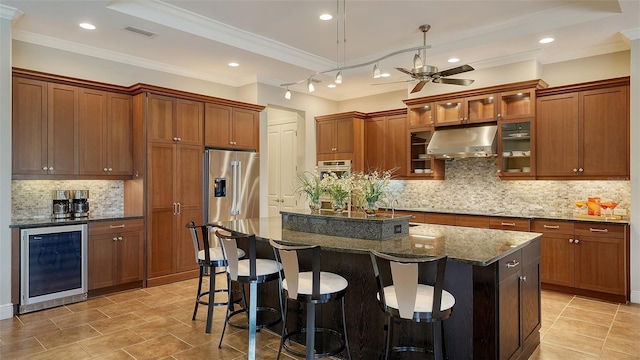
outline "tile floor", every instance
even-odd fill
[[[179,359],[246,359],[247,343],[247,332],[229,326],[221,350],[217,346],[224,316],[221,308],[215,309],[213,334],[205,334],[206,307],[201,306],[196,321],[191,320],[194,293],[197,285],[195,280],[120,293],[92,299],[83,302],[27,314],[0,321],[0,360],[17,359]],[[640,359],[640,305],[622,305],[597,301],[553,292],[544,291],[542,295],[542,315],[541,344],[531,358],[537,360],[562,359]],[[279,336],[268,331],[258,333],[258,359],[276,359]],[[293,359],[284,354],[281,359]]]

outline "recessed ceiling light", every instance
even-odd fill
[[[239,64],[235,62],[232,62],[228,63],[228,66],[233,67],[238,67],[239,65]]]
[[[550,43],[554,41],[554,38],[548,37],[546,38],[542,38],[544,39],[539,40],[539,43],[544,44]]]
[[[327,21],[332,19],[333,18],[331,14],[321,14],[319,17],[320,20]]]
[[[328,84],[327,87],[330,88],[336,88],[336,85],[334,84]]]
[[[382,73],[380,76],[384,78],[389,77],[390,77],[390,74],[388,73]]]
[[[84,22],[79,24],[80,27],[87,30],[94,30],[97,28],[94,25],[89,23]]]
[[[460,59],[459,58],[451,57],[453,58],[449,58],[447,61],[450,63],[455,63],[460,61]]]

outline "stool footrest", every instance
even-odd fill
[[[268,307],[257,307],[256,318],[256,329],[260,329],[273,326],[281,322],[281,318],[280,311],[274,308]],[[228,318],[228,324],[237,328],[245,329],[249,329],[248,320],[248,309],[243,308],[230,312]],[[244,314],[246,318],[243,323],[231,321],[233,317],[240,314]],[[273,319],[269,318],[273,317]]]
[[[333,356],[342,352],[345,348],[344,335],[332,329],[324,328],[316,328],[314,332],[316,335],[314,354],[315,352],[314,358]],[[283,347],[288,351],[296,355],[304,357],[306,354],[305,352],[296,350],[286,343],[290,340],[304,346],[306,343],[306,328],[302,328],[290,332],[283,337]]]
[[[202,300],[203,297],[208,299],[209,291],[207,291],[200,294],[199,294],[198,298],[198,302],[199,304],[208,306],[208,301],[204,300]],[[214,302],[213,306],[224,306],[228,305],[228,304],[227,300],[222,302]],[[217,293],[226,293],[229,291],[226,289],[218,289],[213,292]],[[238,303],[242,300],[241,298],[237,298],[232,300],[232,303]],[[239,292],[234,290],[234,292]]]

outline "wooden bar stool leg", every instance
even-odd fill
[[[209,290],[207,315],[206,328],[206,333],[211,333],[213,315],[213,311],[215,299],[215,278],[216,276],[214,267],[211,267],[209,276],[210,280]],[[202,272],[202,267],[201,270]]]

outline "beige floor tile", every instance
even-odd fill
[[[4,360],[23,359],[27,356],[31,355],[45,351],[44,347],[33,337],[29,338],[3,345],[0,348],[0,359]]]
[[[621,322],[629,324],[634,326],[638,328],[639,333],[640,331],[640,313],[636,313],[619,311],[618,312],[615,317],[615,322]]]
[[[164,335],[147,341],[126,347],[123,350],[132,355],[136,360],[156,359],[172,355],[192,348],[192,346],[171,335]]]
[[[615,314],[608,314],[600,312],[596,312],[575,307],[568,307],[561,313],[561,317],[566,317],[593,323],[599,325],[610,326],[613,321]]]
[[[32,355],[26,357],[26,359],[31,360],[50,360],[57,359],[72,360],[76,360],[91,359],[90,355],[78,344],[71,344],[44,352]]]
[[[146,323],[146,321],[140,317],[132,313],[122,315],[110,318],[107,318],[91,322],[90,325],[102,334],[106,334],[115,332],[123,329],[130,328],[141,325]]]
[[[605,339],[609,331],[609,327],[579,320],[574,319],[560,316],[561,317],[556,320],[551,327],[551,329],[560,331],[564,331],[573,333],[580,334],[602,340],[606,340]]]
[[[129,313],[133,313],[140,310],[148,309],[149,307],[137,300],[130,300],[123,302],[114,304],[108,306],[100,307],[99,310],[109,317],[114,317],[122,315]]]
[[[72,304],[66,305],[69,310],[73,312],[79,312],[99,307],[110,305],[116,303],[111,300],[105,297],[97,297],[99,298],[94,298],[89,301],[84,301]]]
[[[2,330],[9,329],[16,326],[20,326],[24,325],[17,316],[14,316],[14,317],[7,319],[0,320],[0,335],[2,332]]]
[[[66,345],[101,335],[101,334],[87,324],[52,332],[49,332],[36,336],[37,340],[47,349],[51,349]]]
[[[598,355],[590,354],[585,354],[585,353],[569,349],[551,344],[543,343],[536,350],[528,360],[580,360],[599,359]]]
[[[630,355],[632,354],[627,354],[611,350],[605,348],[601,353],[600,355],[600,359],[605,360],[640,360],[640,354]]]
[[[595,338],[579,334],[564,332],[566,331],[554,330],[553,328],[545,333],[541,340],[544,343],[562,347],[576,351],[594,355],[598,355],[601,351],[604,343],[604,340],[595,339]]]
[[[219,350],[217,342],[209,342],[172,355],[176,360],[200,360],[205,359],[230,360],[240,358],[247,358],[246,354],[238,350],[228,346],[224,346]]]
[[[227,334],[225,331],[225,335],[222,344],[223,347],[230,346],[241,351],[246,353],[248,349],[248,340],[249,340],[247,331],[240,331],[233,334]],[[269,344],[275,342],[279,341],[279,337],[273,333],[268,331],[263,331],[256,333],[256,341],[260,343],[260,346],[264,346]]]
[[[65,315],[71,313],[71,310],[64,306],[60,306],[54,308],[18,315],[21,321],[27,326],[30,322],[37,322],[43,319],[48,319],[54,317]]]
[[[134,360],[134,358],[122,349],[118,349],[118,350],[107,353],[105,353],[96,357],[93,357],[90,359],[95,360]]]
[[[109,318],[104,313],[94,308],[74,313],[70,313],[65,315],[53,317],[51,319],[56,325],[62,329],[69,328],[99,320]]]
[[[607,338],[604,347],[605,350],[609,350],[631,355],[636,355],[640,354],[640,341],[639,337],[637,333],[625,333],[621,334],[615,333],[614,333],[613,329]]]
[[[111,352],[117,349],[143,342],[145,340],[128,329],[125,329],[117,332],[81,341],[79,343],[90,355],[95,356]]]
[[[171,333],[180,333],[192,330],[191,327],[179,321],[172,317],[165,317],[155,321],[142,324],[133,327],[130,329],[140,336],[147,340]]]
[[[128,302],[132,300],[137,300],[143,297],[151,296],[147,292],[142,289],[138,290],[132,291],[127,291],[114,294],[107,295],[106,298],[116,303]]]
[[[609,314],[614,314],[617,312],[619,305],[618,303],[612,303],[579,297],[575,297],[569,304],[568,307],[576,308]]]
[[[628,304],[621,304],[619,308],[619,311],[622,312],[631,313],[640,315],[640,304],[630,303]]]
[[[35,318],[33,318],[28,324],[20,325],[13,327],[4,329],[0,331],[0,337],[5,345],[15,342],[19,342],[25,339],[49,332],[58,331],[60,328],[49,319],[39,319],[39,321],[34,321]]]

